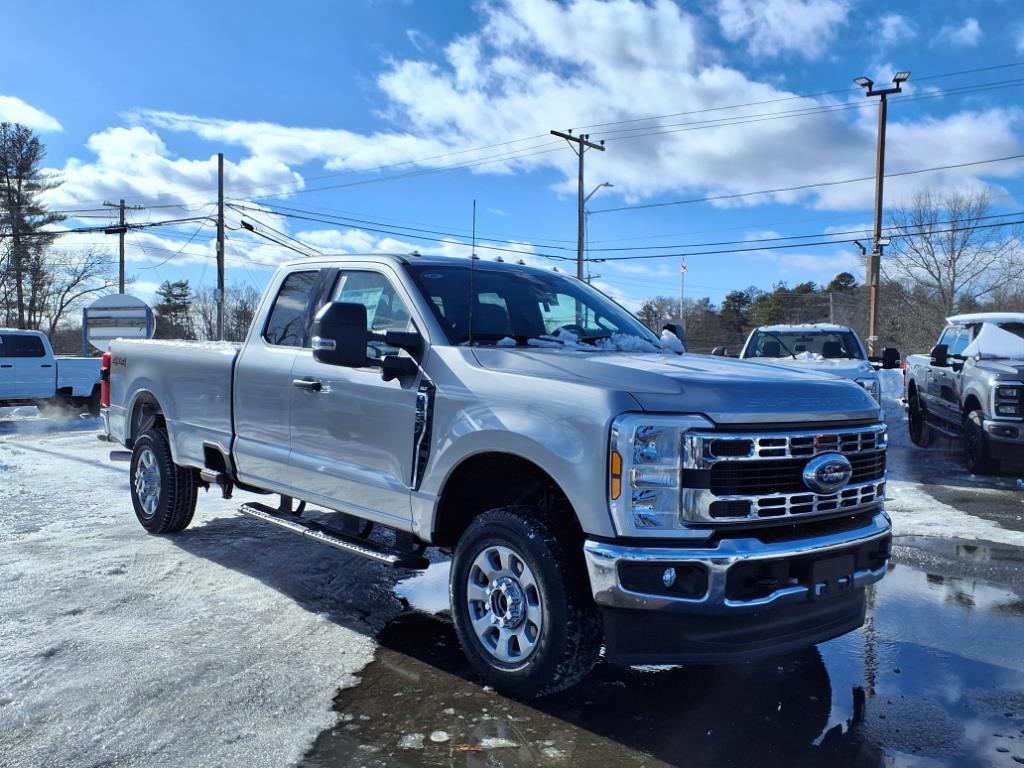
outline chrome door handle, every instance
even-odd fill
[[[322,389],[322,383],[316,380],[302,379],[293,379],[292,384],[296,387],[314,392],[320,392]]]

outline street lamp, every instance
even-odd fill
[[[613,188],[614,184],[606,182],[602,182],[583,198],[583,206],[595,194],[604,187]],[[584,209],[584,236],[586,249],[589,250],[589,217],[590,213]],[[584,260],[581,250],[579,260],[577,266],[577,271],[579,279],[585,279],[589,282],[590,280],[589,275],[585,278],[583,266]]]
[[[875,214],[872,252],[868,260],[867,276],[870,292],[868,348],[869,355],[876,355],[877,339],[878,299],[880,264],[883,246],[889,243],[883,243],[881,235],[882,219],[886,124],[887,120],[887,96],[902,92],[902,84],[908,80],[910,75],[910,71],[900,71],[892,78],[893,86],[875,90],[874,81],[865,76],[855,78],[854,82],[865,89],[868,97],[879,96],[879,116],[877,138],[876,165]]]

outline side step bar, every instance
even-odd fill
[[[430,562],[420,554],[392,549],[367,540],[360,539],[337,529],[311,521],[304,520],[294,515],[283,514],[276,509],[260,503],[245,503],[238,508],[241,513],[304,537],[377,562],[394,567],[418,570],[426,569]]]

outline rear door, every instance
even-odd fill
[[[6,356],[4,364],[13,364],[15,387],[16,394],[12,397],[20,399],[41,399],[53,397],[55,393],[56,373],[53,356],[49,354],[42,338],[35,334],[9,333],[2,336]]]
[[[292,390],[292,369],[296,356],[308,343],[310,310],[321,280],[321,269],[308,269],[288,272],[277,286],[274,302],[259,334],[251,333],[241,352],[235,368],[234,399],[236,440],[234,454],[240,479],[257,486],[285,490],[293,488],[294,484],[289,465],[290,439],[289,407]]]
[[[417,398],[420,376],[407,380],[383,381],[379,367],[346,368],[316,362],[310,349],[302,349],[296,356],[291,379],[320,381],[320,391],[295,386],[291,387],[291,465],[295,483],[332,506],[400,526],[411,518],[410,504]],[[345,268],[337,276],[331,300],[365,304],[370,331],[411,330],[424,325],[409,313],[412,302],[393,273],[369,265],[365,268]],[[373,341],[368,346],[367,357],[379,359],[398,350]]]

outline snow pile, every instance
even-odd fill
[[[110,446],[95,440],[95,420],[91,431],[53,434],[0,434],[0,544],[0,765],[111,765],[153,768],[203,764],[266,767],[297,764],[317,736],[337,721],[331,705],[338,688],[356,685],[357,675],[373,658],[375,630],[400,608],[388,589],[391,571],[239,516],[234,507],[252,497],[241,493],[233,502],[203,492],[193,527],[175,536],[149,536],[136,521],[129,498],[127,465],[107,461]]]
[[[983,323],[982,327],[975,339],[963,351],[963,357],[974,357],[1024,360],[1024,339],[1019,336],[991,323]]]
[[[660,339],[665,348],[671,351],[682,355],[685,351],[685,348],[681,340],[673,333],[667,329],[664,329],[660,335]]]
[[[500,347],[513,347],[517,346],[517,341],[513,338],[508,337],[504,337],[495,342],[495,346]]]
[[[527,345],[533,347],[558,349],[591,353],[595,351],[610,352],[654,353],[665,352],[665,348],[640,337],[629,334],[615,333],[608,337],[596,340],[593,344],[582,342],[578,335],[561,327],[553,334],[543,335],[538,338],[527,339]]]

